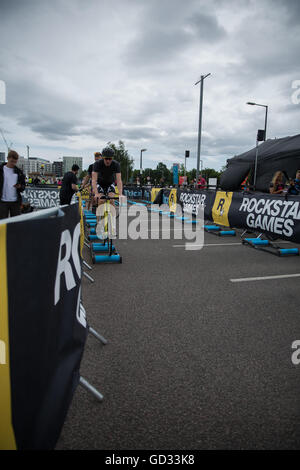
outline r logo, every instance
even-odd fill
[[[160,188],[152,188],[151,193],[151,202],[154,202],[155,199],[157,194],[160,190]]]
[[[171,212],[176,212],[177,200],[177,191],[176,189],[172,189],[170,192],[169,197],[169,207]]]
[[[219,200],[219,202],[218,206],[216,210],[219,211],[217,210],[221,211],[218,213],[222,216],[224,212],[224,211],[223,207],[225,203],[225,199],[223,198]]]
[[[217,191],[212,211],[212,214],[214,222],[224,226],[230,226],[228,218],[229,209],[231,204],[233,192],[229,192]]]

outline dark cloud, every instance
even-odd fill
[[[16,142],[21,128],[21,146],[27,133],[41,143],[42,152],[54,149],[58,141],[79,151],[92,148],[99,142],[125,140],[131,153],[138,153],[142,145],[148,148],[147,158],[164,158],[171,162],[183,157],[186,149],[191,151],[191,163],[196,157],[199,96],[199,89],[193,85],[201,74],[211,72],[211,77],[205,83],[201,156],[222,167],[227,158],[253,147],[257,129],[263,127],[264,117],[263,110],[245,105],[248,100],[269,104],[268,135],[276,137],[299,132],[300,105],[291,104],[292,82],[300,79],[299,53],[300,33],[298,26],[300,17],[300,0],[290,0],[284,3],[279,0],[190,0],[152,0],[148,2],[137,0],[89,0],[83,8],[81,0],[0,0],[0,79],[6,82],[7,104],[1,108],[1,125],[8,134],[13,129],[12,141]]]
[[[273,0],[269,7],[274,8],[274,3],[277,7],[281,7],[285,10],[287,18],[287,22],[288,26],[296,27],[299,28],[300,16],[300,4],[299,0],[289,0],[285,2],[283,2],[280,0]]]
[[[201,43],[206,43],[216,42],[222,39],[226,36],[226,32],[223,26],[220,25],[216,17],[212,15],[201,13],[196,13],[189,19],[187,23],[192,27],[192,30],[195,35],[196,39],[201,40]]]
[[[25,2],[23,1],[25,0],[0,0],[0,9],[1,17],[2,19],[6,19],[11,16],[14,15],[17,11],[21,11],[27,8],[31,8],[33,6],[38,2],[34,0],[29,0]]]
[[[69,136],[80,135],[77,128],[82,122],[82,118],[84,111],[84,107],[77,102],[67,98],[53,88],[42,87],[37,78],[33,76],[32,80],[19,78],[9,78],[6,80],[7,84],[7,103],[5,106],[5,115],[16,120],[19,125],[32,130],[44,138],[51,140],[65,138]]]
[[[29,126],[33,132],[35,132],[45,139],[54,140],[68,139],[69,137],[76,136],[80,136],[81,134],[80,130],[75,127],[70,125],[70,123],[59,119],[48,118],[48,120],[43,117],[37,121],[39,122],[32,123],[31,122]],[[23,118],[18,121],[20,125],[28,126],[28,118]]]
[[[137,24],[137,32],[134,38],[128,45],[127,51],[122,59],[126,62],[147,68],[152,67],[159,67],[166,68],[174,58],[179,59],[181,54],[188,50],[189,47],[194,45],[205,46],[220,41],[226,34],[224,27],[218,23],[216,16],[211,13],[205,13],[206,8],[204,2],[198,2],[190,1],[187,5],[177,0],[172,0],[172,9],[169,2],[149,2],[148,6]]]
[[[220,160],[220,168],[227,159],[234,155],[239,154],[251,148],[255,145],[255,137],[250,135],[246,138],[245,135],[232,135],[228,137],[225,132],[222,136],[222,129],[214,133],[216,134],[210,136],[205,133],[202,134],[201,153],[201,158],[218,157],[217,161]],[[191,160],[195,159],[197,154],[197,135],[192,136],[183,136],[175,132],[170,135],[162,139],[161,144],[175,157],[184,156],[185,150],[190,150],[191,154]],[[206,166],[210,166],[207,163]]]
[[[245,86],[252,85],[256,85],[262,80],[274,77],[289,75],[292,76],[300,73],[300,66],[298,61],[300,38],[300,33],[299,28],[291,34],[289,22],[290,22],[289,15],[299,15],[300,9],[300,3],[298,0],[289,2],[267,1],[259,2],[251,2],[256,8],[249,11],[240,24],[231,34],[231,42],[230,47],[239,57],[239,61],[231,65],[229,73],[238,82],[243,82]],[[287,13],[291,5],[291,12]]]
[[[125,139],[137,141],[144,139],[155,139],[159,138],[161,134],[160,130],[152,127],[142,126],[133,126],[126,128],[119,126],[109,126],[109,128],[96,127],[89,129],[81,130],[82,134],[88,135],[92,136],[96,138],[104,138],[109,135],[120,136],[117,138],[123,140]]]
[[[163,66],[167,66],[170,60],[184,50],[187,45],[191,42],[191,38],[189,34],[183,31],[163,29],[153,25],[153,28],[140,32],[139,36],[128,46],[128,51],[124,56],[125,61],[134,64],[148,68],[154,66],[161,67],[161,64],[164,62]]]

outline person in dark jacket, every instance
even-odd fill
[[[290,180],[290,184],[288,190],[288,192],[289,194],[298,195],[300,194],[300,170],[297,170],[296,174],[296,178]]]
[[[25,188],[25,176],[22,171],[16,166],[19,158],[17,151],[9,150],[7,158],[7,163],[3,163],[0,167],[0,220],[12,216],[16,216],[21,214],[21,207],[22,199],[21,192],[23,192]]]
[[[67,172],[64,176],[62,181],[62,185],[60,191],[60,205],[70,204],[73,194],[78,191],[77,179],[77,175],[79,168],[80,167],[76,164],[75,163],[72,167],[71,171]]]

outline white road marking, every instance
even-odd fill
[[[203,246],[207,247],[210,246],[227,246],[238,245],[242,245],[242,243],[235,242],[233,243],[212,243],[200,245]],[[181,244],[182,245],[173,245],[174,248],[183,248],[186,246]],[[280,244],[288,244],[292,242],[282,240],[281,242],[280,240]],[[194,245],[197,246],[201,246],[199,245]]]
[[[294,274],[278,275],[270,276],[256,277],[244,278],[230,279],[231,282],[241,282],[256,281],[267,280],[276,279],[291,278],[296,277],[300,277],[300,273],[298,274]]]
[[[242,243],[219,243],[213,244],[213,243],[211,244],[195,245],[194,246],[218,246],[235,245],[242,245]],[[179,245],[173,245],[174,248],[185,248],[185,245],[181,245],[183,244]]]

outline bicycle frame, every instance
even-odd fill
[[[107,241],[108,247],[108,255],[111,256],[113,252],[113,241],[111,237],[110,238],[109,225],[109,221],[112,217],[111,212],[111,205],[110,201],[113,200],[119,199],[119,196],[111,197],[107,195],[104,195],[99,198],[103,200],[105,200],[104,205],[104,212],[103,216],[104,220],[104,234],[106,234],[106,238],[103,238],[103,244],[104,246]]]

